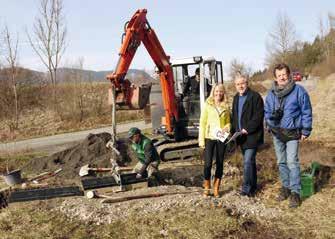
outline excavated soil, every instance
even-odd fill
[[[74,180],[79,179],[79,171],[81,167],[87,164],[96,167],[111,167],[110,160],[112,158],[117,160],[120,165],[128,164],[133,161],[133,156],[126,139],[118,139],[117,145],[122,157],[118,156],[110,149],[106,148],[106,143],[111,139],[111,135],[108,133],[101,133],[99,134],[89,134],[85,139],[74,146],[62,151],[55,153],[50,156],[32,159],[28,164],[23,167],[21,170],[28,174],[37,174],[48,171],[53,171],[59,168],[62,168],[61,173],[56,177],[64,180]]]

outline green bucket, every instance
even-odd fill
[[[311,165],[311,171],[310,173],[306,172],[302,173],[301,176],[301,190],[300,195],[302,198],[306,198],[309,197],[315,193],[315,173],[320,167],[320,166],[317,162],[313,162]]]

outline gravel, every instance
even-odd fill
[[[209,209],[214,208],[225,210],[232,216],[238,216],[247,217],[252,216],[264,220],[272,219],[280,215],[281,210],[278,208],[268,208],[257,198],[241,197],[235,190],[225,194],[220,198],[216,199],[211,197],[205,199],[201,194],[201,188],[197,187],[188,187],[173,185],[175,186],[162,186],[125,192],[116,194],[119,196],[126,196],[153,193],[169,193],[178,192],[182,193],[152,198],[134,200],[110,204],[101,203],[101,199],[74,198],[66,199],[55,209],[74,219],[79,219],[89,223],[94,223],[98,225],[111,223],[117,220],[122,220],[135,215],[145,216],[155,213],[155,214],[172,210],[178,210],[178,208],[186,208],[191,212],[201,208]]]

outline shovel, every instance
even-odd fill
[[[29,182],[37,183],[41,181],[55,176],[62,171],[62,168],[60,168],[52,172],[45,172],[38,175],[34,177],[27,180]]]
[[[123,167],[117,166],[112,163],[112,167],[110,168],[91,168],[89,164],[82,166],[79,172],[79,176],[81,176],[81,177],[89,175],[92,171],[99,172],[108,172],[117,173],[117,174],[123,171],[129,171],[133,169],[132,167]]]
[[[81,167],[79,172],[79,176],[81,176],[81,177],[89,175],[92,171],[99,172],[111,172],[112,170],[112,168],[91,168],[89,164],[88,164],[86,165],[85,165]]]

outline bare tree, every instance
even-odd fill
[[[319,17],[319,36],[321,41],[321,45],[323,50],[325,59],[328,63],[335,52],[335,33],[334,35],[335,27],[335,15],[329,12],[325,20],[324,20],[322,16]]]
[[[269,38],[266,46],[268,53],[268,59],[271,65],[273,60],[277,61],[279,60],[283,62],[287,56],[294,47],[296,40],[296,34],[295,27],[293,23],[285,13],[278,13],[275,24],[273,30],[269,34]]]
[[[239,59],[234,58],[231,62],[230,65],[229,74],[232,79],[233,79],[238,75],[244,75],[249,76],[251,75],[252,71],[251,67],[247,66],[244,62],[237,60]]]
[[[12,88],[14,96],[14,119],[10,127],[12,131],[13,130],[18,128],[19,113],[18,106],[18,99],[17,84],[18,86],[17,77],[19,72],[18,71],[18,45],[19,39],[18,35],[14,41],[9,31],[8,26],[5,26],[4,35],[4,50],[5,52],[4,57],[6,61],[6,64],[8,67],[5,71],[7,74],[10,81],[10,88]]]
[[[87,98],[85,92],[87,85],[85,81],[89,77],[85,73],[83,68],[84,66],[84,59],[85,58],[81,57],[73,63],[66,63],[69,67],[64,72],[62,77],[66,85],[61,93],[62,99],[59,105],[62,108],[59,114],[62,120],[65,119],[69,119],[74,120],[81,123],[84,119],[86,102]]]
[[[40,16],[37,17],[34,26],[33,33],[32,35],[27,31],[28,38],[31,45],[35,52],[39,57],[42,62],[46,67],[48,71],[50,80],[53,87],[53,100],[56,105],[56,99],[57,71],[58,68],[66,47],[66,39],[67,31],[65,21],[63,14],[63,0],[40,0]]]

